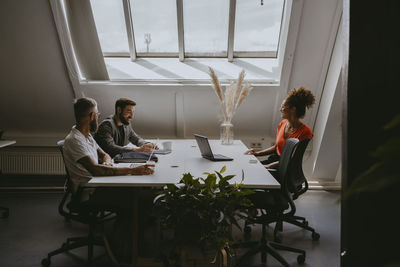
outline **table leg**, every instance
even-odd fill
[[[138,206],[138,192],[133,187],[132,191],[133,197],[133,203],[132,208],[133,206],[133,221],[132,219],[133,226],[132,224],[133,229],[132,234],[133,232],[132,243],[132,267],[136,267],[137,266],[138,252]]]

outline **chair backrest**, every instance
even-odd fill
[[[65,164],[65,160],[63,150],[64,143],[65,141],[63,140],[61,140],[57,142],[57,145],[61,153],[63,160],[66,173],[67,177],[67,182],[69,179],[69,173],[67,168]]]
[[[299,142],[291,160],[290,168],[287,183],[288,189],[293,195],[293,199],[299,198],[297,197],[302,194],[308,190],[308,183],[303,171],[302,164],[303,166],[303,157],[308,144],[311,139],[305,139]]]
[[[278,172],[279,174],[279,180],[281,184],[281,187],[285,189],[287,185],[288,176],[290,173],[290,169],[292,162],[292,158],[295,150],[299,142],[300,141],[296,138],[290,138],[286,140],[286,141],[280,157],[279,164]]]
[[[68,220],[73,220],[78,221],[82,223],[89,224],[93,224],[108,220],[115,219],[115,213],[111,212],[107,212],[100,210],[88,208],[85,204],[80,201],[83,188],[79,187],[75,193],[73,190],[72,182],[67,168],[65,164],[65,159],[63,151],[64,144],[64,140],[57,141],[57,145],[62,155],[64,163],[66,174],[66,188],[65,193],[59,205],[58,209],[59,213],[63,216]]]
[[[59,213],[67,219],[70,219],[72,216],[71,211],[65,207],[72,201],[73,197],[74,199],[74,194],[72,188],[72,184],[68,170],[65,164],[65,160],[63,151],[64,141],[65,140],[61,140],[57,142],[57,145],[61,153],[63,160],[66,173],[66,179],[65,186],[66,186],[64,195],[60,203],[59,204],[58,209]]]
[[[295,138],[291,138],[286,141],[281,156],[279,164],[279,177],[281,185],[281,192],[288,202],[290,209],[287,213],[292,215],[296,213],[296,207],[293,200],[297,198],[301,194],[305,192],[308,188],[308,184],[303,172],[302,165],[302,161],[304,153],[310,139],[305,139],[301,141]]]

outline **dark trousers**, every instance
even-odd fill
[[[130,262],[131,258],[133,230],[133,209],[134,197],[132,188],[104,187],[99,187],[91,194],[89,199],[84,203],[91,209],[115,212],[117,215],[113,228],[107,236],[111,246],[111,249],[117,259],[123,262]]]
[[[274,153],[270,155],[269,156],[266,160],[261,161],[262,164],[265,165],[275,162],[280,160],[280,156],[278,154]]]
[[[266,165],[280,160],[280,156],[278,154],[274,153],[270,155],[266,160],[260,162],[264,165]],[[278,171],[270,171],[271,175],[280,182],[279,178]]]

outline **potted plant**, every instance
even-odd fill
[[[193,248],[198,248],[202,253],[202,255],[212,255],[209,262],[214,263],[218,260],[222,261],[225,266],[227,262],[223,255],[232,256],[230,246],[233,242],[232,235],[232,225],[240,229],[239,220],[249,216],[247,210],[253,203],[246,197],[254,192],[248,189],[244,189],[242,183],[238,184],[230,184],[229,182],[235,175],[230,175],[222,176],[226,169],[225,166],[219,172],[211,173],[204,173],[207,178],[195,178],[189,173],[185,173],[178,184],[169,184],[161,191],[158,194],[154,200],[154,206],[156,213],[160,218],[161,226],[164,230],[170,230],[173,234],[173,238],[168,241],[168,249],[164,250],[164,255],[168,255],[163,260],[170,266],[182,266],[185,262],[184,258],[188,251],[193,251]]]

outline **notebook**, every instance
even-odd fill
[[[138,152],[127,152],[125,153],[119,154],[114,157],[114,162],[117,163],[121,163],[125,162],[130,163],[145,163],[150,160],[151,161],[157,162],[158,160],[157,156],[153,155],[153,153],[149,154],[150,153]]]
[[[154,149],[153,152],[153,154],[159,154],[163,155],[168,154],[172,152],[172,150],[158,149]]]
[[[200,150],[202,157],[212,161],[231,161],[234,159],[220,154],[213,154],[207,137],[196,134],[194,134],[195,138]]]

